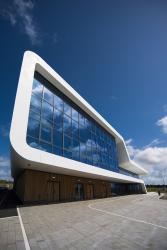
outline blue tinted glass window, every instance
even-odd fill
[[[79,133],[79,126],[78,122],[77,122],[73,120],[72,121],[72,136],[77,139],[78,139]]]
[[[72,138],[64,134],[63,138],[64,136],[64,148],[70,150],[72,149]]]
[[[63,136],[62,131],[57,128],[54,128],[53,131],[53,144],[58,147],[61,148],[63,147]]]
[[[54,126],[59,127],[57,128],[62,128],[63,124],[63,113],[59,110],[58,109],[54,109]]]
[[[62,148],[57,147],[53,147],[53,153],[57,155],[62,156],[63,155],[63,151]]]
[[[69,134],[67,135],[71,135],[72,131],[71,127],[72,123],[71,122],[71,118],[68,116],[64,114],[63,119],[63,127],[64,133]]]
[[[36,79],[34,79],[32,90],[32,94],[30,106],[29,119],[27,131],[27,143],[32,147],[40,149],[58,155],[62,155],[65,157],[103,168],[118,172],[119,172],[117,155],[117,151],[115,139],[96,122],[91,118],[82,110],[78,107],[58,90],[49,88],[49,84],[43,77],[36,73],[35,74]]]
[[[39,134],[40,122],[37,120],[30,117],[29,119],[27,131],[27,134],[33,137],[38,138],[39,138]]]
[[[59,96],[55,95],[54,96],[54,107],[59,110],[63,112],[63,101]]]
[[[37,149],[40,149],[39,140],[29,136],[27,136],[27,142],[29,145],[30,146]]]
[[[64,113],[70,117],[71,117],[72,108],[71,107],[68,103],[64,102]]]
[[[40,149],[47,152],[52,153],[52,146],[46,143],[42,142],[40,142],[39,146],[40,144]]]
[[[32,95],[31,97],[31,101],[30,106],[31,110],[32,110],[39,113],[41,110],[41,100],[38,96]]]
[[[42,118],[43,118],[51,122],[52,124],[53,120],[53,106],[52,106],[47,102],[43,100],[42,105]]]
[[[85,125],[85,120],[84,116],[80,113],[79,114],[79,124],[83,126]]]
[[[38,95],[41,99],[42,97],[43,89],[43,85],[36,79],[34,79],[33,82],[33,89],[32,90],[35,95]]]
[[[79,160],[80,145],[80,144],[79,140],[73,139],[72,140],[72,155],[73,159],[78,160]]]
[[[40,120],[40,113],[36,112],[35,112],[32,110],[30,110],[29,115],[29,117],[34,118],[32,119]]]
[[[77,110],[74,108],[72,108],[72,119],[77,122],[78,122],[79,115]]]
[[[52,128],[44,125],[42,123],[41,125],[41,139],[50,143],[51,143],[52,139]]]
[[[67,158],[72,158],[72,151],[71,151],[64,149],[63,152],[63,156]]]
[[[52,92],[48,89],[45,87],[44,88],[44,99],[49,103],[52,105],[53,105],[53,100],[54,96]]]

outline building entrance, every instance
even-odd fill
[[[53,180],[49,180],[47,184],[47,200],[51,202],[54,201],[59,201],[60,197],[59,199],[59,191],[60,187],[59,186],[59,182]]]
[[[84,198],[84,193],[83,184],[82,183],[79,183],[75,184],[75,200],[83,200]]]

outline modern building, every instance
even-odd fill
[[[64,80],[44,61],[37,55],[31,51],[26,51],[23,59],[15,103],[10,133],[12,173],[15,189],[20,198],[24,202],[51,202],[79,200],[107,197],[114,195],[138,193],[146,193],[146,189],[143,181],[138,177],[148,172],[131,160],[128,154],[125,143],[121,135],[90,105]]]

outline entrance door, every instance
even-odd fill
[[[54,181],[50,180],[49,179],[47,186],[47,197],[48,201],[52,202],[57,201],[59,201],[59,182]]]
[[[75,200],[83,200],[84,198],[84,193],[83,184],[82,183],[79,183],[75,184]]]
[[[87,184],[87,188],[86,192],[87,190],[86,195],[87,199],[93,199],[94,197],[94,191],[93,193],[94,189],[93,191],[93,185],[91,184]]]

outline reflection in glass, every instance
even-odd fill
[[[32,90],[34,94],[39,96],[41,99],[42,97],[43,85],[36,79],[34,77],[33,84],[33,89]]]
[[[63,127],[64,133],[71,135],[71,131],[72,133],[71,128],[71,118],[64,114],[63,119]]]
[[[30,109],[29,116],[30,117],[34,119],[39,120],[40,120],[40,113],[35,112],[31,110]]]
[[[44,98],[46,101],[52,105],[53,105],[53,94],[50,90],[45,87],[44,88]]]
[[[71,113],[72,109],[70,105],[68,103],[64,102],[64,113],[70,117],[71,117]]]
[[[61,131],[58,130],[60,129],[54,128],[53,131],[53,144],[58,147],[61,148],[63,147],[63,135]]]
[[[59,96],[55,95],[54,96],[54,107],[59,110],[63,112],[63,101]]]
[[[72,152],[68,150],[64,149],[63,152],[63,156],[67,158],[72,158]]]
[[[64,139],[63,143],[64,141],[63,146],[65,149],[71,150],[72,146],[72,138],[68,136],[66,136],[65,133],[63,137]]]
[[[43,140],[51,143],[52,137],[52,128],[51,127],[47,127],[42,124],[41,127],[41,139]]]
[[[42,142],[40,142],[40,148],[44,151],[51,153],[52,153],[52,146],[46,143]]]
[[[53,147],[53,153],[57,155],[62,156],[63,154],[62,148],[57,147]]]
[[[47,81],[36,73],[33,85],[31,101],[30,106],[29,119],[27,131],[27,143],[32,147],[36,148],[59,155],[75,160],[99,167],[118,172],[119,170],[118,165],[116,144],[115,139],[96,122],[91,118],[58,90],[55,87],[54,91],[42,85]]]
[[[50,105],[50,104],[43,100],[42,105],[42,118],[43,118],[51,122],[52,124],[53,120],[53,106]]]
[[[30,109],[34,111],[39,113],[41,110],[41,100],[38,96],[32,95],[31,98]]]
[[[63,114],[60,110],[56,109],[54,109],[54,126],[59,127],[57,128],[61,128],[62,131],[63,121]]]
[[[37,149],[41,149],[39,143],[40,142],[36,139],[32,137],[28,136],[27,137],[27,143],[32,147]]]
[[[27,134],[33,137],[38,138],[39,138],[39,132],[40,122],[37,120],[30,117],[29,118],[28,126],[27,130]]]
[[[72,108],[72,119],[77,122],[78,122],[78,117],[79,119],[78,115],[78,111],[76,109]]]

